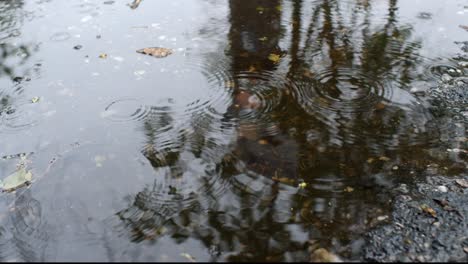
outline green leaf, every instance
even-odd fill
[[[5,178],[4,180],[0,182],[0,187],[5,191],[13,191],[25,185],[30,182],[31,182],[32,178],[32,174],[31,171],[27,171],[25,167],[20,167],[17,171]]]

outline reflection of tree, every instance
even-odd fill
[[[13,79],[15,77],[14,66],[8,65],[8,60],[16,60],[20,58],[19,62],[14,62],[20,64],[24,63],[30,54],[30,48],[26,45],[13,45],[8,42],[18,34],[19,29],[17,24],[21,22],[22,16],[16,13],[24,6],[23,1],[1,1],[0,4],[0,78],[4,75],[8,76]]]
[[[418,50],[421,43],[412,40],[411,28],[397,23],[396,0],[389,1],[387,20],[381,25],[371,24],[371,1],[340,1],[330,0],[312,1],[309,24],[302,19],[305,13],[304,1],[292,1],[289,65],[285,68],[271,59],[271,54],[284,55],[279,45],[286,31],[281,26],[281,15],[286,13],[279,1],[260,0],[243,2],[230,0],[229,56],[234,77],[232,104],[222,120],[228,123],[234,119],[240,136],[231,151],[227,145],[203,157],[202,152],[213,147],[210,135],[212,126],[192,124],[191,133],[181,133],[170,148],[156,140],[161,133],[161,129],[177,122],[173,118],[162,115],[146,120],[144,125],[148,140],[144,153],[161,175],[159,182],[137,194],[127,209],[120,211],[118,216],[129,232],[132,241],[155,240],[161,236],[171,236],[178,244],[190,238],[198,239],[209,249],[215,248],[212,260],[307,260],[307,240],[314,239],[339,248],[341,242],[348,243],[364,231],[370,220],[384,213],[382,207],[387,201],[384,190],[389,184],[386,175],[408,174],[410,170],[423,171],[427,164],[436,160],[425,152],[434,137],[426,122],[431,118],[401,101],[401,96],[416,100],[406,91],[413,80],[418,80]],[[279,105],[248,120],[242,120],[242,108],[249,105],[248,98],[256,92],[256,75],[281,76],[275,80],[290,80],[300,87],[281,86]],[[348,105],[349,109],[333,108],[333,103],[347,100],[346,96],[368,92],[368,86],[376,84],[377,100],[369,103],[363,111],[356,105]],[[188,171],[188,158],[200,159],[215,169],[199,177],[186,187],[190,192],[178,188],[177,181],[183,174],[196,179],[196,173]],[[222,193],[214,192],[212,177],[222,182]],[[387,96],[377,89],[393,89],[399,96]],[[336,100],[317,100],[318,105],[311,106],[311,102],[324,94]],[[394,163],[406,165],[402,172],[391,172]],[[312,94],[311,98],[301,98],[294,89],[303,89],[304,94]],[[303,190],[295,187],[302,179],[309,185]],[[318,87],[319,91],[316,95],[306,90]],[[350,257],[358,253],[344,247]],[[247,73],[246,81],[236,76]],[[348,186],[352,186],[350,193],[342,192]],[[207,123],[217,123],[217,119],[208,119]],[[438,163],[451,162],[437,159]],[[424,133],[414,133],[415,128]],[[328,75],[322,81],[324,71]]]
[[[45,231],[46,226],[43,220],[41,204],[36,199],[32,198],[30,188],[15,196],[14,209],[10,214],[8,225],[6,222],[0,230],[0,260],[5,261],[21,261],[30,262],[45,261],[48,256],[46,256],[47,252],[49,237]]]

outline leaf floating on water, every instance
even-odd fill
[[[135,9],[138,8],[138,7],[140,4],[142,0],[135,0],[130,4],[129,5],[131,9]]]
[[[255,66],[251,65],[248,70],[248,72],[256,72],[256,70]]]
[[[280,55],[274,54],[273,53],[269,55],[268,58],[270,60],[275,63],[279,62],[280,59]]]
[[[261,145],[267,145],[268,143],[268,141],[263,139],[261,139],[257,142]]]
[[[424,203],[421,207],[421,209],[425,212],[429,214],[433,217],[435,218],[436,216],[436,211],[427,205],[425,204]]]
[[[186,258],[187,259],[192,262],[196,262],[196,261],[190,254],[186,253],[181,253],[181,256]]]
[[[285,177],[278,177],[274,176],[273,175],[272,180],[282,183],[289,184],[293,184],[295,181],[292,179]]]
[[[303,189],[308,186],[307,185],[307,184],[308,183],[303,182],[299,183],[298,187]]]
[[[380,158],[379,156],[379,160],[384,161],[388,161],[391,159],[385,156],[381,156]]]
[[[467,31],[468,31],[468,26],[464,25],[459,25],[459,27]]]
[[[468,181],[467,181],[463,179],[457,179],[454,181],[462,187],[467,188],[468,188]]]
[[[3,191],[10,192],[15,190],[26,185],[31,182],[32,178],[32,174],[31,171],[27,171],[25,167],[21,166],[17,171],[7,177],[2,181],[0,181],[0,187],[1,187]]]
[[[37,97],[34,97],[31,99],[32,103],[37,103],[40,99],[40,98],[36,96]]]
[[[355,189],[349,186],[345,188],[344,191],[347,192],[353,192],[354,190]]]
[[[268,40],[268,38],[266,37],[262,37],[258,39],[263,42]]]
[[[101,53],[99,56],[99,58],[104,59],[106,59],[108,55],[105,53]]]
[[[103,166],[103,162],[107,159],[106,158],[105,156],[97,155],[94,160],[95,160],[96,167],[101,167]]]
[[[342,262],[342,261],[339,257],[323,248],[320,248],[316,250],[311,254],[311,258],[310,261],[313,262]]]
[[[147,47],[149,48],[145,48],[137,50],[137,54],[138,53],[149,55],[158,58],[163,58],[168,56],[174,52],[171,49],[158,47]]]

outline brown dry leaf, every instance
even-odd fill
[[[257,142],[261,145],[267,145],[268,143],[268,141],[263,139],[262,139]]]
[[[248,70],[248,72],[256,72],[256,68],[252,65],[251,65]]]
[[[374,158],[370,157],[372,158],[368,158],[367,161],[367,163],[372,163],[374,160]]]
[[[468,181],[467,181],[463,179],[457,179],[454,181],[462,187],[467,188],[468,188]]]
[[[292,179],[285,177],[280,177],[274,176],[273,175],[272,180],[282,183],[289,184],[294,184],[295,181]]]
[[[171,49],[158,47],[147,47],[149,48],[145,48],[137,50],[138,53],[149,55],[158,58],[163,58],[168,56],[174,52]]]
[[[422,210],[427,213],[434,217],[436,217],[436,213],[434,209],[430,208],[428,205],[424,204],[421,207]]]
[[[391,159],[385,156],[381,156],[380,158],[379,156],[379,160],[384,161],[388,161]]]
[[[385,108],[386,106],[384,103],[380,102],[376,104],[375,107],[377,110],[381,110]]]
[[[142,0],[135,0],[130,4],[129,5],[131,9],[136,9],[140,4]]]
[[[468,26],[464,25],[459,25],[459,27],[467,31],[468,31]]]

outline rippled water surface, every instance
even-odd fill
[[[468,31],[468,2],[461,0],[374,0],[257,0],[245,1],[177,0],[173,1],[87,0],[2,0],[0,4],[0,154],[0,180],[12,174],[24,160],[33,174],[31,183],[12,192],[0,192],[0,261],[248,261],[308,261],[312,248],[323,247],[347,259],[357,259],[363,244],[362,235],[370,228],[381,223],[389,213],[389,191],[400,183],[413,184],[428,175],[455,175],[467,172]],[[135,52],[146,47],[172,48],[173,53],[161,59]]]

